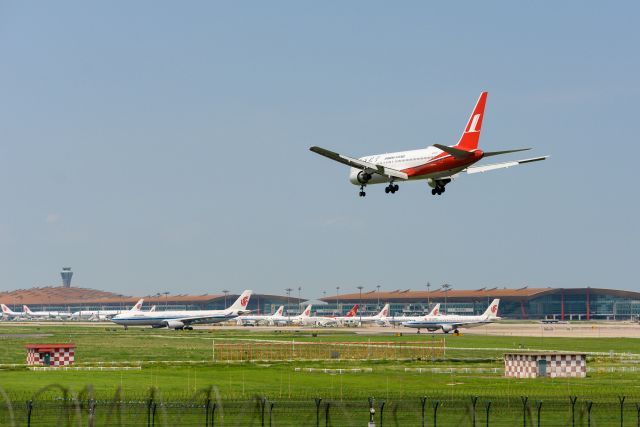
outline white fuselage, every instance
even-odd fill
[[[402,323],[403,326],[408,327],[422,329],[426,329],[430,331],[434,331],[442,329],[445,333],[462,327],[466,327],[464,328],[479,326],[484,324],[491,323],[497,319],[486,316],[470,316],[448,315],[442,315],[440,316],[424,316],[420,319]]]
[[[239,316],[236,310],[204,310],[182,311],[166,311],[144,312],[141,311],[124,313],[117,315],[110,319],[114,323],[125,326],[141,326],[166,327],[170,322],[178,319],[182,319],[194,317],[201,317],[207,320],[199,323],[218,323],[233,319]]]
[[[436,147],[431,146],[426,148],[406,151],[370,155],[358,158],[361,160],[402,171],[408,169],[420,167],[428,164],[444,152]],[[451,169],[439,170],[432,173],[410,176],[409,180],[447,177],[459,172],[468,166],[463,166],[457,166]],[[366,184],[372,184],[389,183],[389,178],[383,175],[374,174]],[[358,179],[358,174],[363,170],[351,167],[350,172],[349,179],[352,184],[357,185],[363,184]],[[448,154],[445,156],[441,156],[436,160],[440,161],[453,157]]]

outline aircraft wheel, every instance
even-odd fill
[[[390,188],[389,187],[385,187],[385,193],[389,194],[388,193],[390,192]]]
[[[435,197],[436,193],[436,189],[432,189],[431,191],[432,195],[434,195]]]
[[[444,193],[446,189],[445,187],[442,187],[441,190],[442,193]]]
[[[394,192],[399,190],[399,186],[397,184],[393,186]]]
[[[363,191],[360,191],[359,196],[361,197],[365,197],[366,195],[367,194]]]
[[[455,334],[459,334],[459,332],[457,329],[455,330],[454,331]]]

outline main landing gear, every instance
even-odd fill
[[[385,189],[385,193],[390,193],[394,194],[395,192],[399,190],[399,186],[397,184],[393,184],[393,182],[391,182]]]
[[[444,193],[445,191],[445,187],[443,186],[439,186],[431,190],[432,195],[440,195]]]
[[[445,191],[445,186],[452,181],[449,177],[445,179],[431,180],[430,178],[429,182],[429,186],[430,184],[433,188],[431,191],[432,195],[440,195],[444,193]]]

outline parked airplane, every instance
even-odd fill
[[[425,317],[438,316],[440,315],[440,303],[437,303],[427,315],[415,316],[404,316],[389,318],[389,322],[393,324],[400,324],[411,321],[418,321],[424,319]]]
[[[358,321],[362,324],[371,323],[375,323],[380,325],[389,326],[389,320],[390,304],[386,304],[378,314],[371,316],[357,316]]]
[[[115,310],[84,310],[75,312],[71,314],[71,318],[76,319],[86,319],[94,321],[104,320],[108,320],[115,316],[119,314],[126,313],[133,311],[141,311],[144,299],[139,299],[135,305],[131,309]]]
[[[273,326],[277,324],[286,324],[288,320],[286,316],[283,316],[284,306],[280,306],[274,314],[268,315],[244,315],[237,318],[238,325],[251,325],[266,324],[270,326]]]
[[[36,312],[31,311],[27,305],[23,305],[23,309],[24,315],[28,318],[36,319],[34,318],[43,319],[58,319],[69,318],[73,315],[69,312],[51,311],[34,311]]]
[[[338,326],[339,322],[336,317],[311,316],[311,311],[312,305],[308,305],[302,313],[296,316],[290,318],[290,323],[301,326]]]
[[[311,151],[351,167],[350,174],[350,183],[360,186],[360,196],[365,197],[365,186],[372,184],[388,183],[385,192],[392,194],[399,190],[398,182],[413,180],[426,180],[434,195],[444,193],[446,185],[463,172],[470,174],[512,167],[522,164],[545,160],[548,156],[537,157],[514,161],[478,166],[472,166],[482,158],[528,150],[528,148],[488,152],[479,149],[478,146],[488,92],[482,92],[478,100],[458,143],[452,146],[437,144],[424,149],[364,156],[360,158],[354,158],[315,146],[310,147]]]
[[[340,316],[330,317],[319,316],[319,317],[328,319],[332,319],[336,321],[340,325],[357,325],[360,323],[357,314],[359,308],[359,304],[355,304],[344,316]]]
[[[442,330],[445,334],[451,331],[458,333],[460,327],[472,327],[479,326],[490,323],[500,319],[497,315],[499,303],[499,299],[494,299],[487,309],[482,315],[478,316],[447,315],[433,316],[426,316],[420,320],[403,322],[402,326],[418,329],[417,333],[420,333],[420,329],[426,329],[430,331]]]
[[[25,313],[23,312],[15,312],[13,311],[8,307],[4,304],[0,304],[0,306],[2,310],[2,315],[3,317],[12,318],[19,318],[24,317]]]
[[[218,323],[234,319],[241,315],[246,314],[251,312],[247,308],[252,291],[246,289],[230,307],[222,310],[162,311],[149,312],[135,311],[119,314],[110,319],[112,322],[122,325],[126,328],[129,326],[150,326],[154,328],[161,328],[165,327],[180,330],[184,329],[189,330],[193,329],[191,325],[195,324],[210,323]]]

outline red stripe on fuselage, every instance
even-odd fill
[[[431,175],[452,170],[456,170],[467,167],[477,162],[482,158],[484,153],[480,150],[474,150],[470,156],[463,159],[457,159],[445,152],[443,152],[426,163],[415,167],[404,169],[401,171],[406,173],[411,178],[415,178],[426,175]]]

